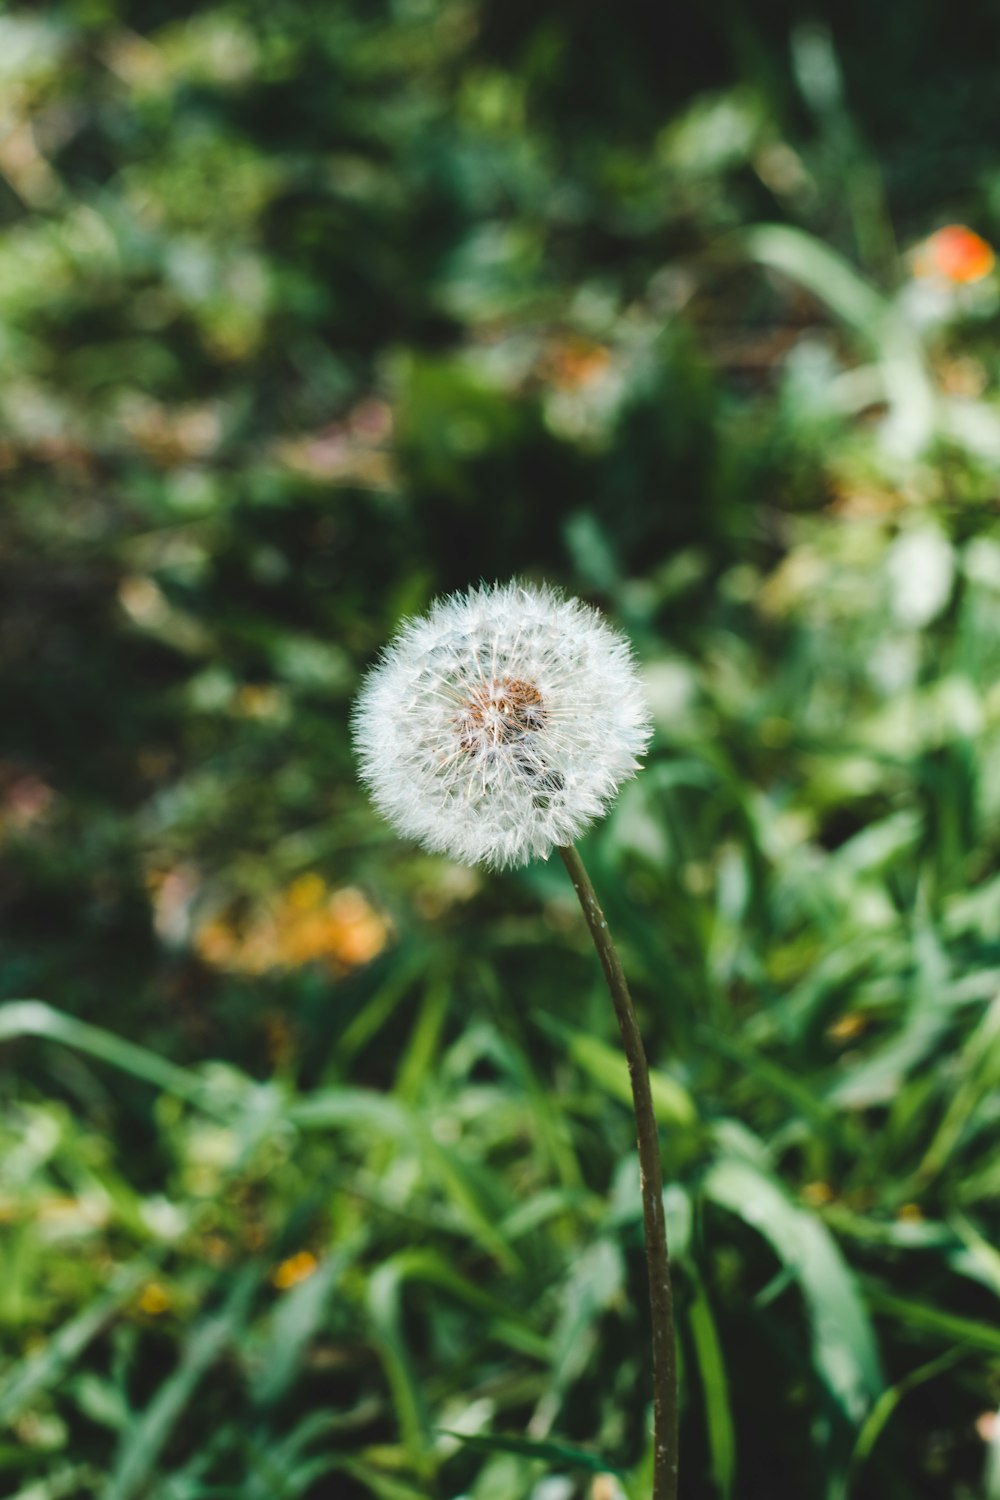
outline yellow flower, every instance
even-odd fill
[[[280,1290],[286,1290],[306,1279],[316,1271],[318,1264],[316,1257],[309,1251],[301,1251],[281,1262],[271,1275],[272,1284]]]
[[[360,890],[351,886],[331,890],[316,873],[299,876],[270,902],[256,907],[242,919],[231,910],[206,921],[196,933],[195,945],[202,959],[213,967],[229,972],[259,974],[278,969],[294,969],[310,963],[322,963],[336,975],[371,961],[385,947],[390,931],[387,919],[374,908]]]
[[[168,1310],[171,1305],[170,1296],[160,1283],[153,1281],[144,1288],[140,1296],[138,1305],[140,1310],[144,1313],[151,1316],[159,1316]]]

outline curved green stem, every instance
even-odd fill
[[[629,1069],[635,1112],[642,1195],[651,1317],[654,1409],[654,1459],[652,1500],[676,1500],[678,1479],[678,1401],[674,1318],[665,1223],[659,1141],[644,1046],[623,969],[588,874],[575,847],[567,846],[558,849],[575,889],[594,942],[615,1009]]]

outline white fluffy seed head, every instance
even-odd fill
[[[362,776],[378,809],[402,833],[463,863],[497,868],[520,865],[576,840],[591,822],[605,812],[622,782],[633,774],[650,735],[649,716],[628,642],[591,608],[552,589],[518,583],[484,586],[434,602],[427,616],[406,622],[363,682],[352,720]]]

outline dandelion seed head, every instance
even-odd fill
[[[500,868],[524,863],[576,840],[609,806],[622,782],[635,772],[650,734],[648,713],[628,641],[591,608],[551,588],[516,583],[487,585],[436,601],[426,616],[406,622],[362,684],[352,723],[361,772],[378,809],[403,834],[462,863]]]

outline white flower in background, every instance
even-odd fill
[[[916,629],[926,628],[946,607],[952,594],[955,565],[954,551],[948,538],[937,526],[923,525],[918,528],[901,532],[890,546],[886,559],[891,608],[896,617],[903,625]]]
[[[591,822],[604,813],[622,782],[633,774],[649,738],[649,716],[628,642],[591,608],[550,588],[513,583],[479,588],[435,602],[426,617],[407,621],[363,683],[352,722],[362,775],[380,812],[404,835],[469,865],[517,866],[576,840]]]

